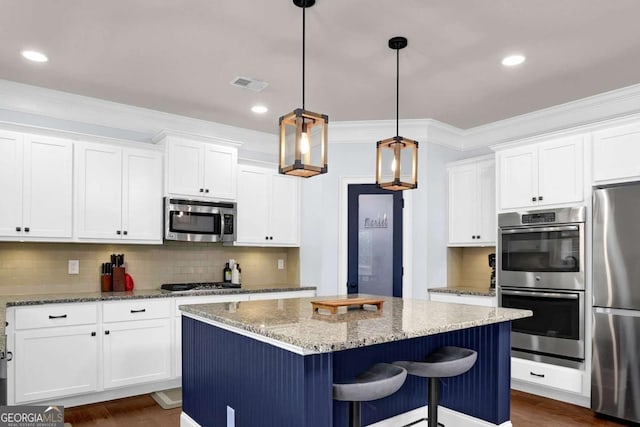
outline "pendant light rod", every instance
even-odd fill
[[[407,46],[408,42],[406,38],[402,36],[390,38],[388,44],[389,48],[396,50],[397,57],[396,66],[397,64],[396,71],[396,136],[399,136],[399,51]]]
[[[294,4],[302,9],[302,109],[305,110],[305,64],[306,42],[306,22],[305,9],[314,5],[316,0],[293,0]]]

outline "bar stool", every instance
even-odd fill
[[[416,424],[422,421],[428,421],[428,427],[436,427],[443,424],[438,424],[437,419],[437,409],[439,401],[439,388],[440,378],[457,376],[466,372],[472,368],[477,359],[477,352],[469,349],[451,346],[445,346],[438,349],[429,355],[426,360],[421,362],[415,361],[398,361],[393,364],[405,368],[410,375],[429,378],[428,414],[428,418],[423,418],[404,426],[407,427]]]
[[[349,401],[349,423],[350,427],[360,427],[361,423],[361,402],[380,399],[391,395],[401,388],[405,381],[408,372],[402,367],[390,364],[382,363],[374,365],[364,372],[358,375],[353,381],[345,383],[333,383],[333,399],[340,401]]]

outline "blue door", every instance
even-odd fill
[[[379,189],[376,184],[353,184],[348,186],[348,281],[347,285],[348,293],[360,293],[400,297],[402,296],[402,211],[403,205],[402,192]]]

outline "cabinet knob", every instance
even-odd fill
[[[117,235],[121,235],[121,231],[119,230],[117,230],[116,233]]]
[[[94,337],[96,336],[96,332],[91,332],[91,336]]]
[[[201,192],[204,192],[204,190],[205,189],[201,188],[200,187],[199,192],[203,193]]]
[[[539,196],[538,199],[539,201],[543,201],[543,196]]]
[[[128,235],[128,231],[124,230],[126,231],[123,231],[124,236],[125,235]]]
[[[271,237],[268,239],[273,240],[273,236],[269,236]]]
[[[205,189],[205,193],[209,193],[209,189]]]
[[[269,240],[269,236],[265,236],[265,240]]]
[[[20,232],[21,231],[21,227],[17,227],[15,228],[16,232]]]
[[[107,329],[105,332],[105,335],[109,335],[110,333],[109,329],[108,331]]]
[[[532,201],[534,202],[538,199],[536,197],[532,197]]]
[[[482,237],[479,235],[477,235],[476,238],[479,239]]]
[[[31,231],[30,230],[30,227],[25,227],[24,231],[27,232]]]
[[[477,237],[474,235],[472,235],[472,239],[475,239]]]

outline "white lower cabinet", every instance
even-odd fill
[[[565,391],[576,393],[581,393],[583,388],[583,382],[584,372],[580,370],[561,366],[554,365],[517,358],[511,357],[511,373],[512,379]]]
[[[8,399],[10,404],[29,402],[94,392],[98,387],[98,357],[99,339],[97,317],[98,305],[94,303],[79,303],[75,304],[53,304],[23,307],[7,310],[7,343],[13,343],[12,360],[8,362]]]
[[[104,371],[104,389],[164,380],[171,377],[171,348],[170,319],[144,320],[104,324],[104,345],[103,349]]]
[[[485,296],[461,294],[431,292],[430,293],[430,301],[453,303],[474,305],[492,307],[497,307],[497,297],[493,296]]]
[[[98,368],[98,337],[96,331],[96,325],[66,327],[28,330],[15,332],[15,350],[13,355],[15,366],[15,403],[20,403],[93,392],[97,390]]]

